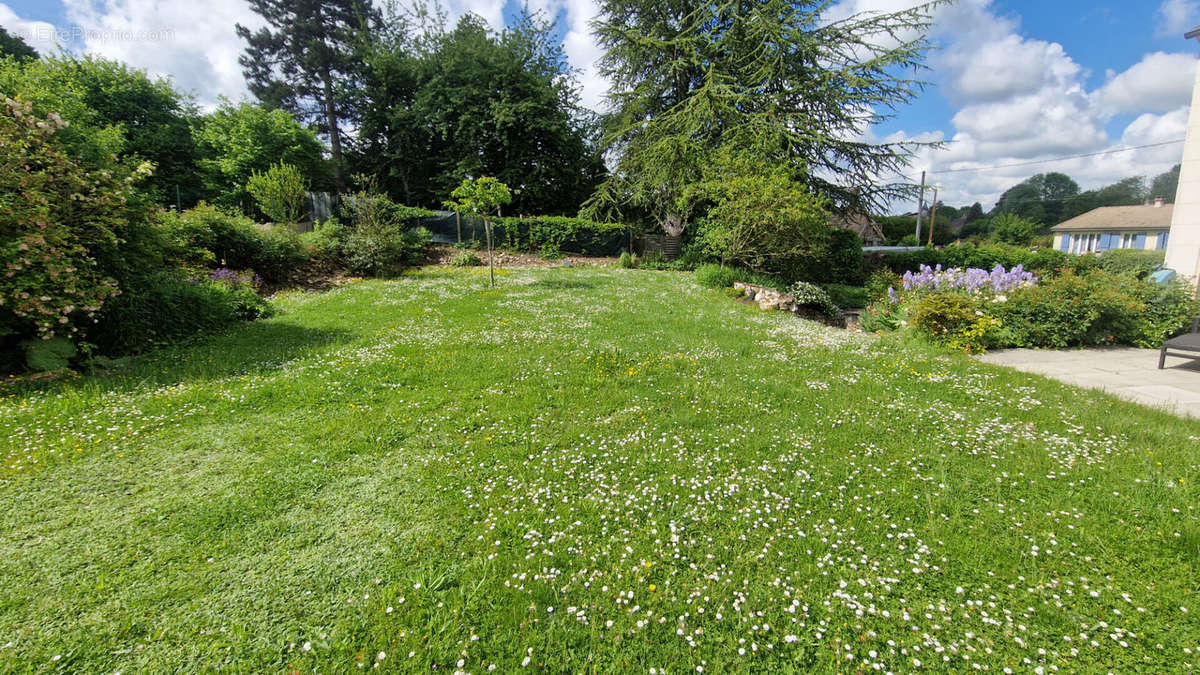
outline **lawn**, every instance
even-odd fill
[[[1105,396],[918,346],[842,332],[741,304],[681,273],[557,267],[503,272],[494,291],[477,271],[429,272],[277,298],[280,315],[193,346],[163,350],[109,374],[0,389],[0,670],[101,672],[240,671],[340,672],[368,668],[406,672],[645,672],[960,671],[1180,671],[1200,665],[1200,425]]]

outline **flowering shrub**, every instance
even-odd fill
[[[811,307],[818,310],[827,317],[834,318],[840,314],[840,310],[832,301],[828,292],[816,284],[800,281],[794,283],[788,287],[786,292],[795,298],[798,305]]]
[[[991,348],[1029,347],[1060,348],[1094,345],[1121,344],[1157,348],[1166,339],[1186,328],[1189,318],[1200,312],[1196,301],[1184,286],[1161,286],[1142,281],[1131,274],[1114,274],[1098,268],[1079,274],[1068,268],[1044,281],[1018,266],[1009,271],[998,265],[992,271],[931,268],[923,265],[916,273],[905,273],[900,293],[890,287],[887,303],[879,302],[864,315],[863,324],[865,330],[893,329],[903,321],[880,311],[882,307],[895,307],[897,317],[907,313],[915,327],[933,341],[970,352]]]
[[[1009,270],[998,264],[989,272],[978,268],[955,269],[957,268],[943,269],[940,264],[933,268],[922,264],[916,273],[906,272],[902,277],[904,290],[921,292],[928,291],[957,291],[972,294],[1005,293],[1021,288],[1035,285],[1039,279],[1019,265]]]
[[[147,164],[123,178],[116,169],[90,172],[55,145],[54,135],[67,124],[55,115],[42,119],[34,116],[30,103],[0,97],[0,205],[0,336],[0,340],[36,336],[45,340],[58,336],[74,338],[108,300],[120,292],[109,263],[118,256],[114,253],[132,219],[142,217],[133,190],[133,181],[150,172]]]

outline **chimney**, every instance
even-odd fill
[[[1156,197],[1154,201],[1154,208],[1160,208],[1164,205],[1164,201],[1165,201],[1163,197]]]

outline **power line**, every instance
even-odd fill
[[[1165,146],[1184,142],[1186,138],[1144,145],[1110,149],[1103,151],[1066,156],[1048,159],[983,167],[955,169],[949,169],[929,172],[933,174],[941,174],[974,172],[1051,163],[1071,159],[1084,158],[1142,149]]]

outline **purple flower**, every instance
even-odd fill
[[[964,291],[973,294],[986,293],[990,294],[1007,292],[1020,287],[1034,285],[1039,281],[1036,276],[1028,272],[1020,265],[1006,271],[1002,265],[996,265],[990,272],[977,268],[959,269],[955,268],[943,269],[939,264],[935,269],[922,264],[917,272],[906,272],[903,278],[905,290],[931,290],[935,291],[944,290]]]

